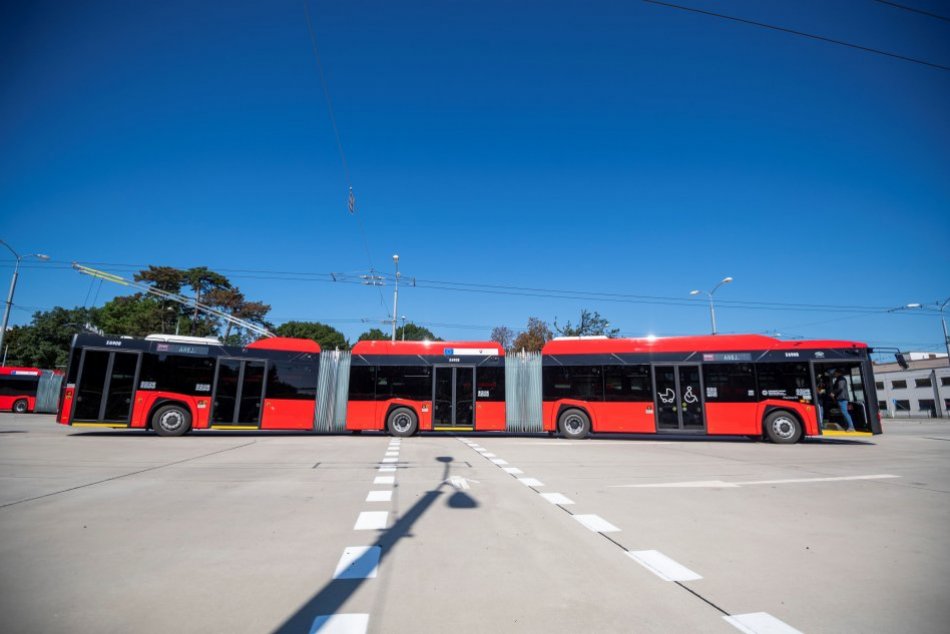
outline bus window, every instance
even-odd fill
[[[812,402],[811,379],[809,375],[808,365],[803,363],[759,363],[756,367],[759,395],[759,400],[773,399]]]
[[[756,392],[755,374],[753,365],[748,363],[714,364],[703,364],[705,395],[706,400],[712,402],[756,402],[758,398]]]
[[[633,365],[629,366],[613,365],[604,366],[604,400],[610,402],[653,402],[653,398],[650,365]]]

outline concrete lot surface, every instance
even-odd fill
[[[144,432],[76,430],[54,424],[51,416],[0,414],[0,621],[4,632],[388,632],[947,632],[950,622],[950,422],[885,421],[885,434],[870,439],[809,441],[792,447],[726,439],[610,438],[570,441],[540,436],[427,435],[396,441],[383,435],[335,436],[207,432],[165,439]]]

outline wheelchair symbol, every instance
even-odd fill
[[[691,404],[698,402],[698,397],[694,394],[692,390],[692,386],[688,386],[686,391],[684,395],[684,402]]]

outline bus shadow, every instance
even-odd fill
[[[436,487],[428,491],[388,529],[382,531],[377,539],[363,555],[350,564],[348,570],[368,572],[383,562],[401,540],[412,537],[411,529],[418,519],[425,514],[435,501],[443,494],[443,490],[450,480],[452,457],[440,456],[435,459],[444,464],[441,480]],[[366,578],[358,579],[332,579],[274,630],[275,634],[297,634],[301,632],[311,632],[317,617],[335,614],[343,605],[365,582]],[[476,508],[479,503],[461,490],[455,490],[446,503],[449,508],[462,509]]]

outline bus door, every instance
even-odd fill
[[[475,382],[474,378],[475,366],[435,366],[434,370],[433,385],[433,414],[432,421],[433,429],[440,430],[474,430],[474,422]]]
[[[844,376],[847,388],[846,394],[848,412],[856,429],[860,431],[874,431],[877,413],[871,409],[871,401],[868,397],[866,386],[869,382],[865,380],[864,364],[860,361],[842,360],[838,361],[811,361],[811,373],[816,395],[815,402],[821,406],[822,420],[822,428],[836,429],[835,425],[846,429],[846,421],[834,396],[834,389],[838,370]],[[879,422],[876,427],[879,431]]]
[[[77,377],[76,397],[70,422],[96,422],[120,424],[129,424],[131,416],[132,400],[141,363],[141,353],[86,348],[82,350],[79,373]]]
[[[264,395],[264,379],[266,375],[266,361],[254,359],[219,358],[216,370],[210,417],[212,428],[259,429]]]
[[[700,366],[695,364],[680,364],[676,365],[654,365],[654,393],[656,397],[656,411],[657,431],[696,431],[701,432],[705,430],[705,423]]]

